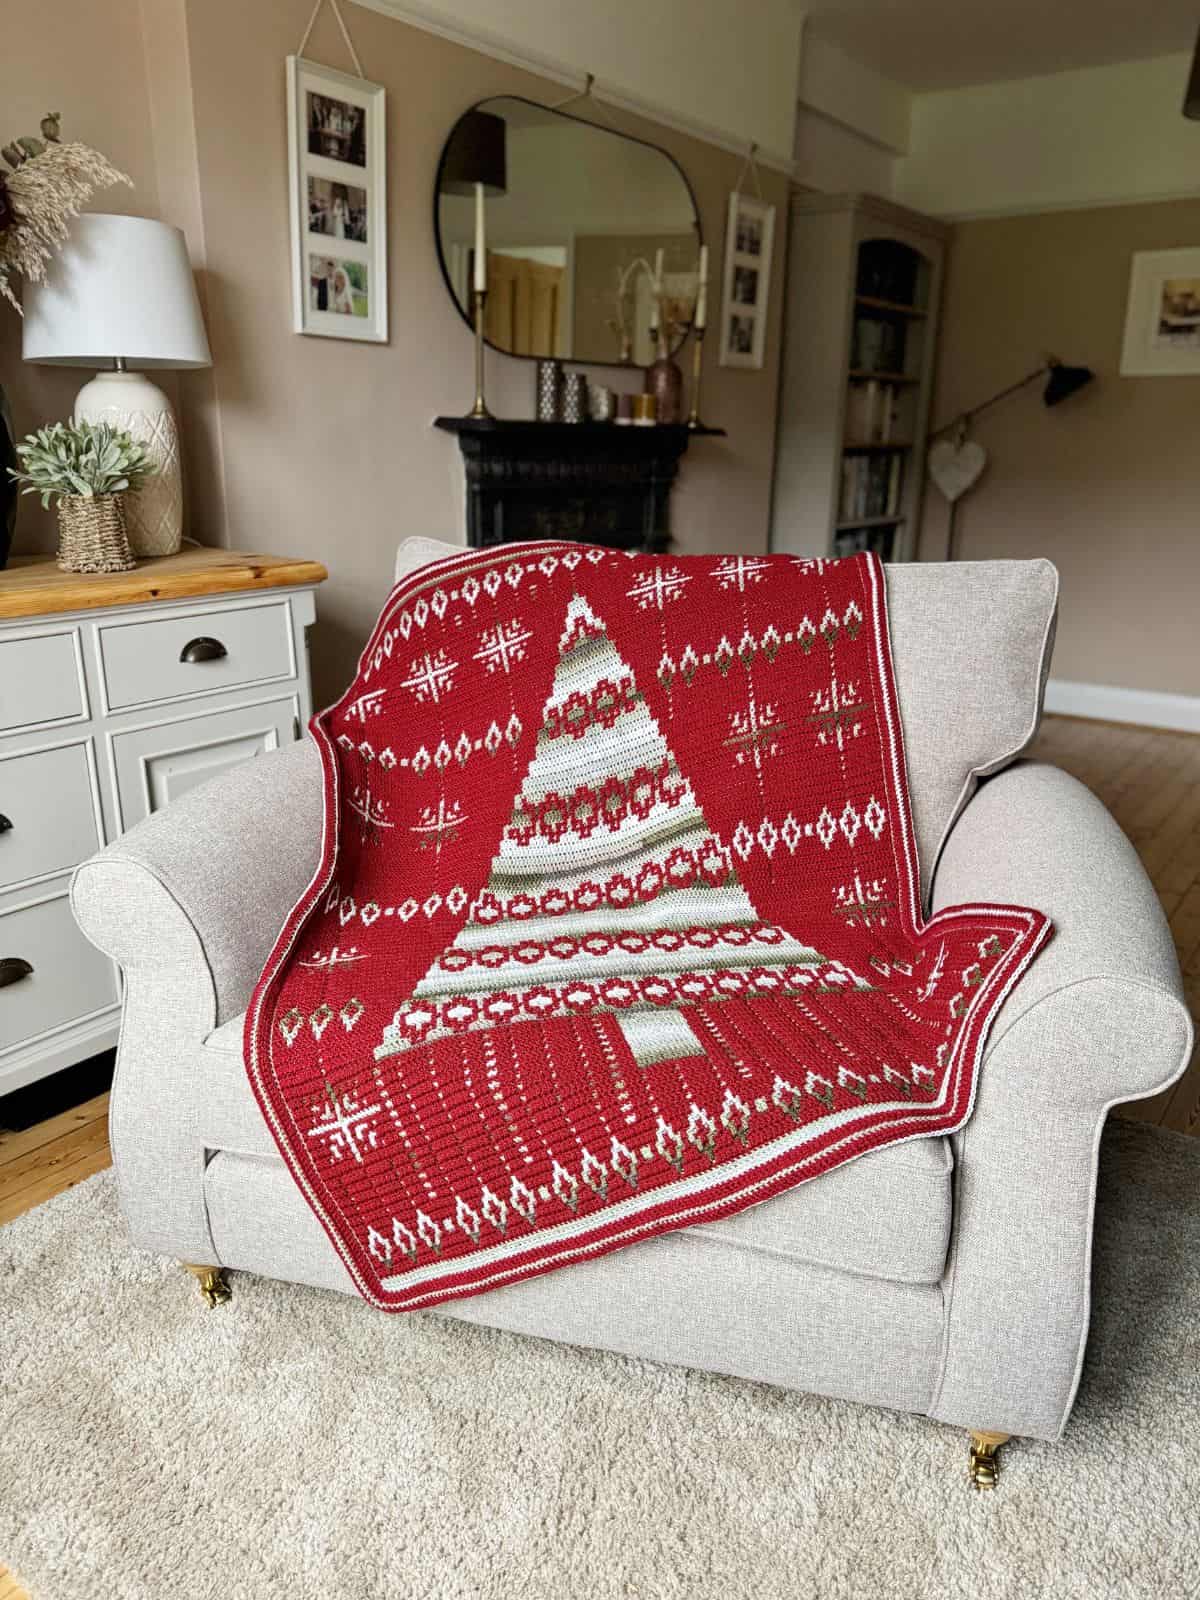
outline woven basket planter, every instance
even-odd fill
[[[126,571],[135,567],[127,536],[123,496],[115,494],[90,497],[79,495],[62,496],[58,501],[59,545],[57,564],[61,570],[88,573]]]

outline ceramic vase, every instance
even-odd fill
[[[562,393],[561,421],[568,423],[577,424],[587,420],[588,412],[588,385],[586,375],[580,372],[572,372],[566,375]]]
[[[543,422],[554,422],[560,419],[560,411],[563,371],[560,361],[553,359],[542,359],[537,362],[536,373],[536,419]]]
[[[4,570],[10,552],[16,519],[19,491],[9,472],[18,466],[11,413],[3,387],[0,384],[0,570]]]
[[[677,424],[683,420],[683,375],[681,369],[669,356],[665,342],[660,340],[658,359],[647,368],[644,387],[646,393],[655,396],[657,421],[664,424]]]
[[[146,446],[156,469],[138,494],[131,497],[127,512],[128,539],[135,557],[153,557],[174,554],[181,547],[183,504],[179,438],[174,415],[165,392],[139,372],[102,372],[85,385],[75,400],[74,417],[76,421],[105,422],[132,435]]]

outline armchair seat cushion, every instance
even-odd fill
[[[807,1183],[722,1221],[684,1230],[694,1236],[783,1261],[803,1262],[896,1282],[933,1283],[941,1278],[945,1265],[951,1220],[951,1147],[945,1138],[923,1138],[879,1149]],[[274,1141],[251,1090],[243,1062],[243,1017],[233,1018],[210,1034],[200,1048],[199,1074],[205,1088],[200,1100],[200,1140],[206,1149],[279,1161]]]

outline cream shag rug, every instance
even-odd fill
[[[1097,1314],[1079,1406],[1061,1445],[1009,1445],[998,1493],[976,1497],[965,1484],[965,1435],[923,1420],[467,1327],[429,1314],[388,1318],[351,1298],[237,1276],[232,1303],[210,1313],[178,1266],[129,1249],[106,1173],[0,1230],[0,1550],[36,1600],[306,1600],[335,1595],[350,1600],[617,1600],[962,1596],[1175,1600],[1200,1594],[1200,1142],[1118,1122],[1106,1134],[1095,1272]]]

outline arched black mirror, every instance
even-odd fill
[[[658,353],[651,335],[655,303],[661,304],[669,348],[675,352],[685,339],[694,308],[701,237],[699,217],[691,187],[674,158],[655,146],[521,98],[497,96],[471,108],[450,132],[439,165],[435,194],[435,224],[441,268],[454,301],[469,323],[475,232],[475,180],[485,179],[487,282],[485,333],[492,348],[523,357],[555,357],[594,364],[650,364]],[[655,296],[655,271],[661,271],[661,295]]]

